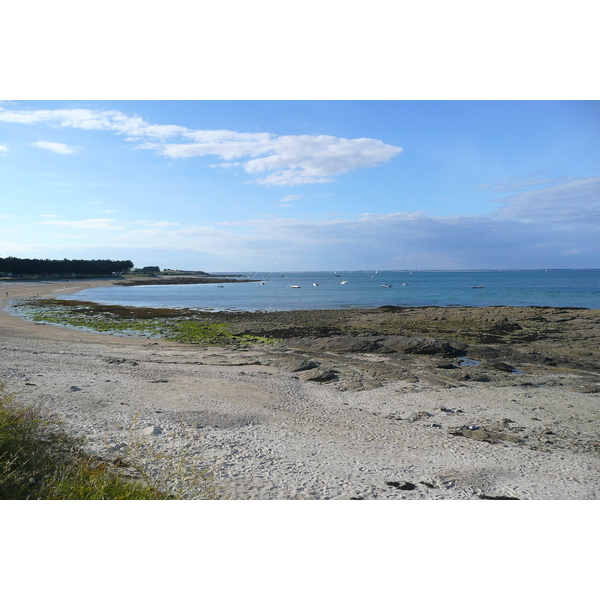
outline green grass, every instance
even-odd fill
[[[204,499],[224,498],[219,488],[213,484],[213,471],[209,468],[200,468],[186,460],[186,456],[176,451],[160,454],[149,451],[135,439],[128,445],[124,456],[117,458],[115,463],[91,456],[84,451],[84,440],[68,433],[60,422],[37,406],[24,404],[6,392],[0,381],[0,500],[44,499],[49,500],[143,500],[195,498]],[[151,475],[148,464],[160,465],[160,476]],[[128,467],[130,475],[125,475],[122,467]]]

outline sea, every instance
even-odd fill
[[[261,282],[244,281],[240,283],[122,286],[112,286],[92,288],[59,298],[131,306],[195,308],[210,311],[279,311],[309,309],[375,308],[386,305],[409,307],[430,306],[466,306],[470,307],[503,306],[532,306],[600,308],[600,269],[578,270],[549,270],[398,271],[334,271],[213,273],[216,275],[238,279],[257,279]]]

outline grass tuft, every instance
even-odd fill
[[[43,499],[50,500],[143,500],[195,498],[202,499],[218,499],[224,497],[213,483],[213,474],[211,468],[199,468],[187,461],[185,454],[174,450],[170,455],[153,453],[139,445],[131,444],[121,457],[112,462],[91,456],[84,451],[84,440],[67,432],[62,423],[38,406],[24,404],[7,392],[0,381],[0,499],[7,500]],[[158,473],[148,467],[153,464],[159,466]],[[122,466],[129,467],[127,475]]]

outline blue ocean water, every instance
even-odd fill
[[[263,284],[253,282],[217,284],[153,285],[125,287],[115,286],[91,288],[63,298],[84,300],[107,304],[159,307],[186,307],[217,311],[237,310],[254,311],[272,311],[306,309],[373,308],[385,305],[410,306],[542,306],[600,308],[600,269],[592,270],[459,271],[363,271],[266,273],[258,272],[240,274],[252,279],[261,279]]]

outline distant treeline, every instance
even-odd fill
[[[133,268],[133,263],[129,260],[122,261],[102,260],[73,260],[65,259],[61,260],[41,259],[22,259],[14,257],[0,258],[0,274],[5,276],[22,277],[26,276],[61,277],[96,276],[110,276],[114,273],[124,273]]]

